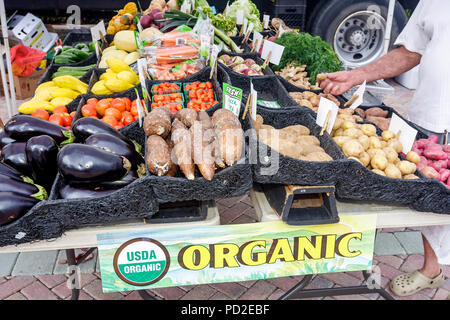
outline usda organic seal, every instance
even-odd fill
[[[168,271],[170,262],[170,257],[166,248],[159,242],[153,239],[147,238],[137,238],[128,241],[119,247],[115,254],[113,263],[115,272],[119,277],[121,279],[127,283],[138,286],[150,285],[162,279]]]

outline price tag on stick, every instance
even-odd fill
[[[264,40],[263,48],[261,54],[262,59],[267,59],[265,58],[269,57],[268,61],[274,65],[278,65],[279,64],[284,51],[284,46],[279,45],[274,42],[267,40],[265,42]]]
[[[99,46],[98,45],[98,41],[103,41],[104,37],[105,33],[106,35],[105,25],[102,19],[99,23],[90,29],[92,38],[95,44],[95,48],[97,57],[99,57],[101,53],[101,50]]]
[[[261,33],[255,31],[253,34],[253,44],[252,51],[257,52],[259,52],[260,49],[263,41],[263,37]]]
[[[236,13],[236,24],[238,25],[242,25],[244,22],[244,11],[242,10],[237,10]]]
[[[263,27],[265,30],[269,28],[269,24],[270,16],[268,15],[264,15],[263,18]]]
[[[389,127],[389,131],[391,131],[398,136],[398,139],[402,145],[402,152],[406,154],[410,151],[416,138],[417,134],[417,130],[413,128],[406,122],[397,115],[398,114],[393,113],[391,119]]]
[[[364,81],[355,92],[351,99],[348,100],[344,105],[344,107],[350,106],[351,109],[355,109],[363,103],[363,99],[366,87],[366,81]]]
[[[250,100],[251,106],[251,118],[255,121],[256,121],[257,109],[257,91],[255,90],[254,89],[252,82],[251,84],[250,90],[251,94],[251,102]]]
[[[232,86],[226,83],[223,83],[223,108],[224,108],[231,111],[237,116],[239,116],[241,107],[242,95],[242,89],[235,87]]]
[[[337,117],[339,107],[332,101],[322,97],[321,96],[320,100],[316,118],[316,124],[323,128],[320,134],[322,136],[325,129],[330,135]]]

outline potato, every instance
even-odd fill
[[[376,173],[383,176],[387,176],[386,175],[384,172],[384,171],[377,169],[372,169],[372,172]]]
[[[364,110],[360,108],[356,108],[355,111],[360,117],[365,118],[365,112]]]
[[[352,115],[344,114],[338,114],[337,119],[340,119],[344,121],[348,121],[355,122],[354,117],[353,119]]]
[[[385,156],[384,156],[380,154],[375,154],[372,158],[370,163],[373,169],[385,170],[387,166],[388,162]]]
[[[388,131],[383,131],[381,136],[384,141],[388,141],[394,138],[395,138],[395,134],[391,131],[387,130]]]
[[[334,134],[334,137],[340,136],[344,136],[343,135],[344,130],[341,128],[340,128],[336,130]]]
[[[387,177],[398,179],[400,179],[402,178],[402,174],[401,172],[394,164],[390,163],[389,163],[384,171]]]
[[[365,135],[362,135],[358,137],[358,140],[362,146],[363,146],[364,150],[368,150],[370,147],[370,139],[369,137]]]
[[[407,174],[409,175],[405,175],[404,174],[403,179],[411,180],[409,179],[419,179],[419,177],[413,174]]]
[[[386,157],[386,156],[385,152],[382,149],[370,148],[367,151],[367,152],[369,155],[371,159],[377,154],[382,155],[380,156]]]
[[[395,164],[394,163],[395,161],[398,157],[398,153],[391,147],[386,147],[382,149],[384,152],[389,163]]]
[[[261,115],[257,114],[256,117],[255,125],[255,129],[258,131],[263,124],[264,123],[263,119]]]
[[[354,109],[350,108],[340,108],[339,110],[338,108],[338,113],[342,114],[353,115],[354,113]]]
[[[337,130],[337,129],[341,128],[344,122],[344,120],[338,118],[337,117],[333,126],[333,130]]]
[[[360,162],[366,167],[370,164],[370,161],[371,159],[368,153],[366,152],[362,152],[359,157]]]
[[[343,135],[346,136],[348,136],[356,139],[357,138],[362,135],[362,133],[358,128],[354,127],[355,128],[350,128],[343,131]]]
[[[307,145],[305,144],[301,145],[297,144],[297,146],[301,148],[301,154],[303,155],[307,155],[314,152],[325,152],[325,151],[322,147],[315,145]]]
[[[380,140],[380,144],[382,149],[386,148],[387,146],[388,148],[388,143],[386,141]]]
[[[385,118],[388,114],[388,111],[386,110],[384,110],[378,107],[374,107],[370,108],[365,111],[365,115],[368,116],[381,117]]]
[[[356,140],[354,139],[352,139],[345,142],[342,147],[342,150],[347,157],[359,157],[359,156],[364,150],[363,146]]]
[[[413,174],[417,169],[416,165],[413,163],[409,161],[405,160],[398,162],[396,165],[403,175]]]
[[[342,125],[342,128],[345,130],[352,128],[355,128],[356,126],[355,122],[349,121],[350,120],[345,120]]]
[[[310,135],[310,130],[306,126],[300,125],[294,125],[290,126],[280,129],[280,133],[282,132],[286,132],[291,134],[294,135],[302,135],[306,136]]]
[[[316,95],[311,97],[310,96],[309,100],[313,107],[318,107],[320,103],[320,98]]]
[[[312,109],[313,107],[312,103],[308,100],[304,99],[302,99],[298,102],[300,106],[302,106]]]
[[[335,136],[333,139],[340,148],[342,148],[343,144],[347,141],[351,140],[353,138],[351,138],[347,136]]]
[[[299,158],[302,154],[302,148],[295,143],[295,142],[283,140],[284,139],[280,139],[279,147],[277,151],[283,155],[286,156],[296,159]]]
[[[314,152],[305,156],[304,159],[306,159],[306,161],[333,161],[333,158],[326,153],[324,152]]]
[[[390,117],[389,119],[381,117],[367,116],[366,115],[366,120],[373,123],[377,126],[382,130],[384,131],[389,129],[390,119],[391,121]]]
[[[351,159],[354,160],[358,162],[362,165],[365,165],[360,161],[361,160],[355,157],[350,157],[347,159]]]
[[[397,157],[393,163],[393,164],[397,165],[401,160],[401,159]]]
[[[375,125],[370,124],[362,124],[361,126],[361,130],[363,133],[364,134],[370,137],[373,136],[375,136],[377,134]]]
[[[413,151],[409,151],[406,156],[406,159],[411,162],[417,164],[420,162],[420,157],[417,153]]]
[[[370,148],[377,149],[381,149],[381,145],[380,140],[377,136],[371,136],[370,138],[369,136],[370,142]]]
[[[360,116],[358,115],[354,115],[352,116],[356,122],[363,122],[363,118]]]
[[[402,151],[402,146],[401,142],[397,139],[392,139],[388,141],[388,146],[392,147],[397,153],[403,152]]]
[[[301,144],[312,144],[320,146],[320,142],[318,138],[314,136],[310,135],[304,135],[302,136],[298,136],[297,138],[297,142]]]

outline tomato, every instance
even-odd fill
[[[40,109],[36,109],[32,112],[31,116],[43,119],[44,120],[49,120],[49,114],[46,110],[39,108]]]
[[[58,106],[54,108],[52,112],[53,113],[68,113],[68,110],[66,106]]]
[[[122,122],[124,126],[125,126],[135,121],[135,117],[130,113],[129,113],[123,117]]]
[[[96,104],[95,109],[96,107],[96,111],[100,116],[104,116],[105,110],[111,107],[109,100],[103,99]]]
[[[120,112],[126,111],[126,103],[120,98],[115,98],[117,99],[113,99],[110,104],[112,108],[114,108],[118,110]]]
[[[61,126],[65,126],[64,125],[63,117],[61,113],[55,113],[50,116],[48,121],[59,125]]]
[[[112,107],[105,110],[104,116],[113,116],[115,119],[119,121],[122,117],[122,113],[118,110],[115,108]]]
[[[113,127],[117,125],[118,122],[116,118],[112,116],[108,115],[105,115],[101,120],[101,121],[106,123]]]
[[[96,107],[94,105],[90,104],[85,104],[81,109],[82,115],[85,117],[94,116],[92,115],[97,115]]]
[[[131,108],[131,109],[130,111],[132,115],[136,117],[136,115],[137,117],[139,113],[138,112],[137,106],[135,103]]]
[[[91,104],[96,105],[98,103],[98,99],[96,98],[91,98],[87,100],[86,103],[87,104]]]
[[[70,126],[72,122],[73,118],[68,113],[64,113],[63,115],[62,113],[62,117],[64,124],[64,126]]]
[[[70,115],[72,118],[73,119],[75,117],[76,113],[76,111],[72,111],[70,114]]]
[[[209,82],[206,82],[206,88],[211,89],[212,89],[213,86],[211,82],[207,81]]]
[[[130,111],[132,102],[129,98],[125,97],[121,99],[124,101],[124,102],[126,106],[126,111]]]
[[[116,122],[118,123],[114,126],[113,127],[118,130],[119,129],[124,127],[124,124],[121,122]]]

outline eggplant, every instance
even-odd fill
[[[110,134],[104,133],[98,133],[90,136],[85,140],[85,144],[96,147],[123,157],[127,158],[131,163],[131,170],[137,170],[141,176],[145,174],[145,164],[143,156],[136,151],[135,148],[119,138]]]
[[[57,165],[62,176],[69,181],[90,181],[94,183],[102,181],[113,181],[123,178],[129,171],[131,167],[130,161],[124,157],[120,156],[114,154],[95,147],[77,143],[73,143],[65,146],[59,151],[57,158]]]
[[[0,174],[4,176],[6,176],[17,179],[17,180],[24,181],[30,183],[34,183],[32,179],[24,175],[20,172],[14,168],[2,162],[0,162]]]
[[[5,125],[5,131],[8,136],[18,141],[28,141],[31,137],[43,135],[47,135],[51,137],[60,145],[65,145],[74,142],[75,137],[71,131],[63,127],[51,122],[35,117],[27,115],[16,115],[9,120]]]
[[[48,190],[50,189],[57,174],[57,165],[56,160],[59,149],[55,140],[51,137],[47,135],[31,137],[26,143],[26,150],[25,148],[28,163],[32,172],[32,176],[37,183],[44,186]]]
[[[80,187],[76,186],[72,186],[68,184],[63,185],[60,190],[60,199],[74,199],[93,198],[105,196],[109,195],[118,190],[116,189],[105,189],[98,187],[94,188]]]
[[[99,182],[85,181],[71,181],[69,185],[80,188],[94,185],[97,187],[102,188],[119,188],[124,187],[128,185],[137,179],[141,177],[136,170],[130,170],[124,177],[118,180],[112,181],[103,181]]]
[[[2,148],[8,144],[14,142],[16,142],[17,141],[8,136],[3,128],[0,128],[0,149]]]
[[[72,131],[75,136],[77,140],[83,142],[90,136],[95,134],[102,133],[110,134],[122,140],[131,146],[136,149],[137,153],[141,151],[141,146],[135,142],[124,135],[116,129],[104,122],[98,119],[91,117],[82,117],[75,122],[72,126]]]
[[[8,224],[18,219],[24,215],[35,205],[40,201],[34,198],[21,195],[11,192],[0,192],[0,226]]]
[[[23,196],[27,196],[35,198],[39,200],[44,200],[48,198],[46,190],[42,186],[30,183],[6,176],[0,175],[0,192],[12,192]]]
[[[31,171],[28,164],[27,160],[26,151],[25,153],[26,142],[14,142],[7,145],[2,149],[1,156],[2,161],[20,172],[24,175],[31,176]]]

